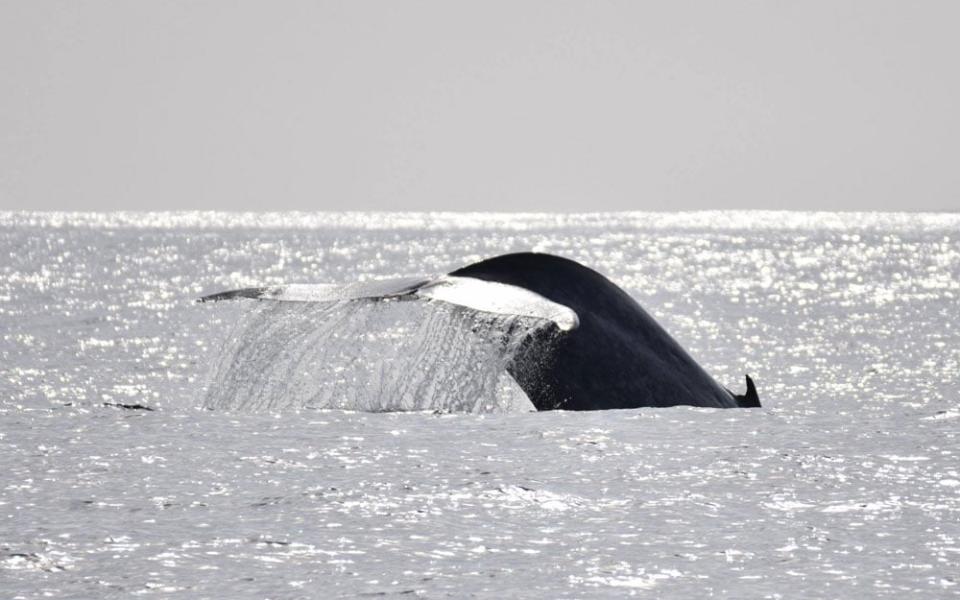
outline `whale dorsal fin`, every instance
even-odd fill
[[[746,393],[742,395],[734,395],[738,406],[744,408],[752,408],[761,407],[757,391],[754,383],[750,376],[746,374]]]

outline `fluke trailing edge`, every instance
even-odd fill
[[[538,410],[591,410],[684,405],[725,408],[761,406],[753,380],[746,376],[747,393],[738,396],[716,383],[633,298],[601,274],[571,260],[546,254],[519,253],[499,256],[466,266],[439,278],[398,279],[343,285],[296,285],[241,289],[205,296],[201,302],[241,298],[302,302],[326,302],[347,300],[418,299],[441,301],[484,312],[519,315],[548,320],[557,328],[553,335],[535,334],[527,338],[507,369]]]

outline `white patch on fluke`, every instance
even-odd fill
[[[330,302],[346,300],[371,299],[398,297],[409,294],[430,280],[422,278],[398,278],[394,279],[379,279],[366,282],[358,282],[346,284],[289,284],[267,288],[261,293],[260,298],[280,301],[297,302]]]
[[[417,296],[438,300],[485,312],[530,317],[553,321],[561,331],[569,331],[574,329],[580,324],[576,312],[564,305],[556,303],[534,292],[517,286],[465,277],[446,276],[430,283],[416,291]]]
[[[579,325],[578,315],[571,308],[554,302],[532,291],[517,286],[465,277],[443,276],[433,280],[410,278],[376,280],[346,284],[290,284],[265,288],[252,297],[283,302],[314,302],[323,303],[353,300],[423,299],[440,301],[486,313],[542,319],[555,323],[561,331],[571,331]]]

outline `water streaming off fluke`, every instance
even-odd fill
[[[464,412],[495,412],[534,409],[525,395],[505,369],[526,337],[555,328],[551,322],[527,317],[476,312],[440,302],[375,300],[322,303],[308,302],[255,302],[237,323],[213,365],[203,405],[212,409],[267,411],[291,409],[340,409],[376,412],[434,410]]]

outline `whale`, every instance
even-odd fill
[[[538,411],[557,410],[578,411],[680,406],[720,408],[760,408],[757,388],[749,375],[745,375],[746,392],[738,395],[717,383],[664,328],[625,291],[602,274],[571,259],[544,253],[522,252],[492,257],[457,269],[441,276],[393,279],[346,284],[306,284],[245,288],[203,296],[197,301],[208,302],[246,298],[273,301],[306,302],[414,300],[452,304],[473,311],[524,316],[546,321],[549,326],[536,329],[526,337],[505,368]]]

